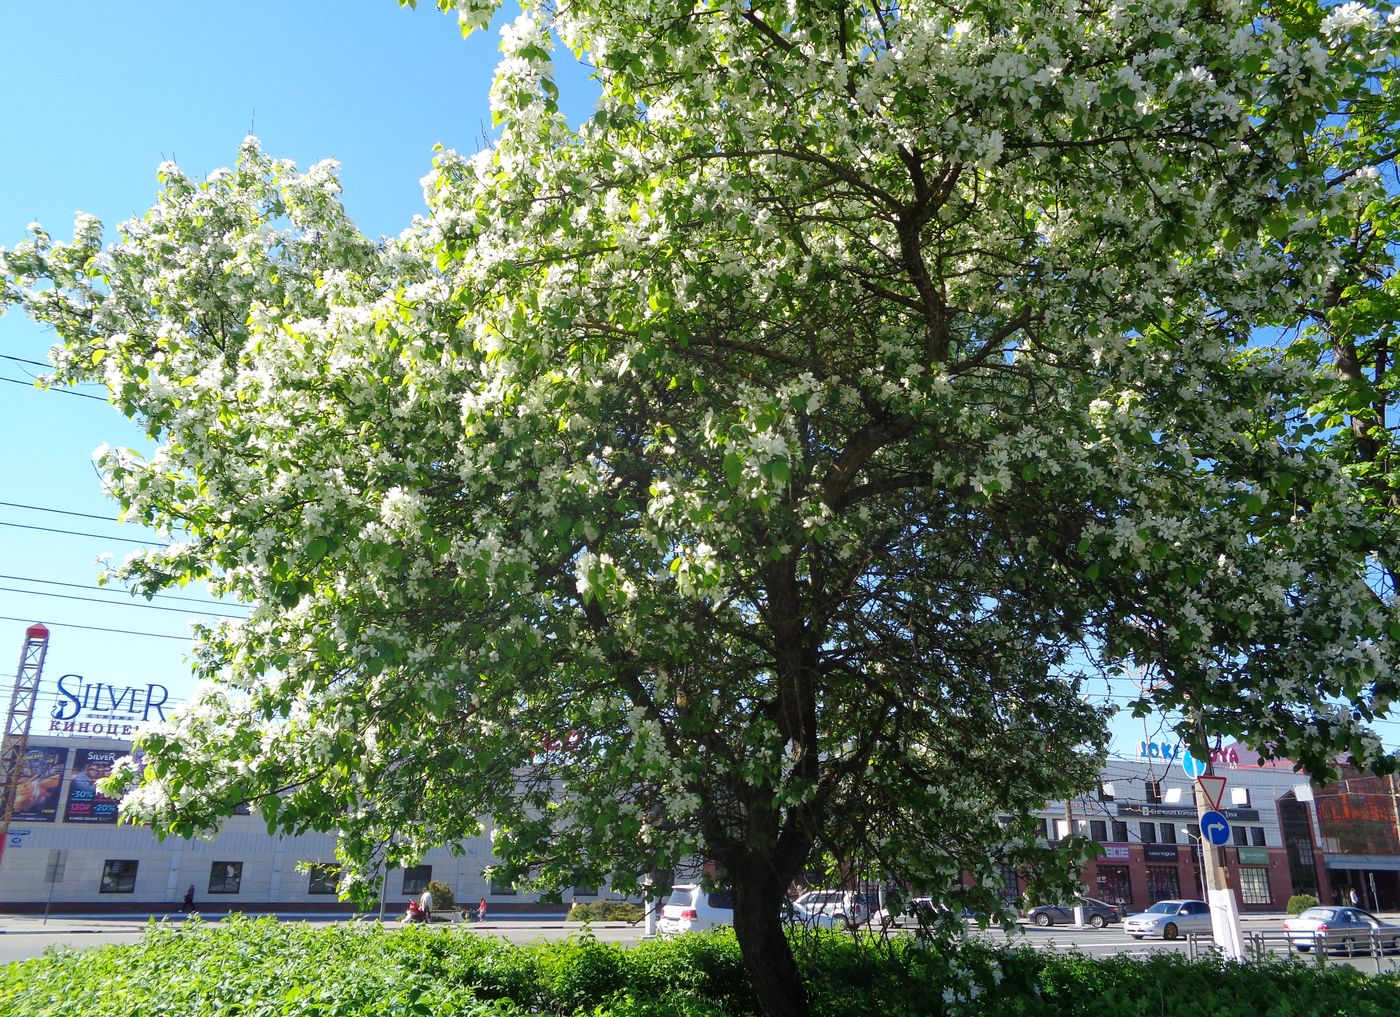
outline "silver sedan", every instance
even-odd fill
[[[1284,930],[1294,948],[1301,952],[1307,952],[1315,948],[1329,952],[1340,952],[1348,955],[1396,952],[1400,950],[1400,926],[1382,920],[1362,909],[1346,906],[1316,906],[1284,921]]]

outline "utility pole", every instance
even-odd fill
[[[1073,799],[1067,794],[1065,801],[1065,811],[1066,837],[1072,837],[1075,832],[1073,809]],[[1073,903],[1072,913],[1075,927],[1083,928],[1084,924],[1084,906],[1082,900],[1077,896]]]
[[[1203,879],[1205,883],[1215,943],[1227,959],[1243,962],[1245,954],[1238,909],[1233,892],[1230,888],[1221,850],[1206,835],[1199,838],[1202,855]],[[1188,719],[1194,731],[1196,743],[1204,747],[1208,745],[1206,725],[1203,715],[1192,705],[1188,711]],[[1205,833],[1201,823],[1212,809],[1202,784],[1198,780],[1193,782],[1198,816],[1198,831]],[[1214,776],[1214,766],[1211,754],[1207,751],[1203,760],[1206,776]]]

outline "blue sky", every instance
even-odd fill
[[[339,160],[347,207],[366,234],[396,234],[422,206],[419,179],[428,171],[434,144],[474,152],[490,132],[487,91],[497,56],[496,28],[462,41],[453,20],[436,12],[428,0],[417,11],[400,9],[392,0],[241,0],[216,4],[200,0],[137,0],[116,4],[0,0],[0,61],[11,97],[0,136],[0,245],[13,245],[33,220],[66,237],[76,210],[97,215],[108,227],[146,210],[156,194],[155,167],[170,158],[198,177],[232,162],[241,138],[256,133],[268,153],[306,166],[325,157]],[[101,551],[120,558],[136,545],[120,538],[150,536],[115,524],[91,464],[91,452],[101,442],[141,446],[141,435],[101,399],[30,390],[20,385],[42,369],[20,361],[44,361],[53,336],[13,310],[0,320],[0,357],[0,386],[0,426],[8,438],[0,452],[0,623],[0,682],[6,693],[27,624],[42,619],[53,631],[45,675],[47,689],[66,672],[118,686],[165,683],[178,698],[190,692],[185,615],[200,605],[172,599],[134,608],[122,593],[92,590]],[[574,121],[590,113],[594,92],[582,68],[560,57],[561,106]],[[1123,719],[1114,728],[1116,750],[1135,753],[1139,740],[1159,737],[1160,724]],[[1122,703],[1132,685],[1116,681],[1110,691]],[[1400,741],[1400,724],[1381,727],[1389,743]],[[94,597],[113,603],[99,604],[66,597]]]
[[[252,0],[218,4],[197,0],[144,0],[115,4],[0,1],[0,58],[12,96],[0,137],[0,245],[14,245],[35,220],[59,238],[69,235],[75,211],[94,213],[109,227],[144,212],[156,195],[155,168],[169,158],[197,177],[232,162],[242,137],[255,132],[269,153],[305,166],[323,158],[338,159],[349,212],[369,235],[396,234],[423,205],[419,180],[428,171],[435,143],[473,152],[490,130],[487,95],[500,41],[494,29],[463,41],[453,19],[436,13],[430,0],[419,11],[401,9],[391,0]],[[102,551],[119,559],[137,545],[115,538],[150,536],[112,523],[116,508],[103,497],[90,457],[99,443],[142,447],[142,435],[102,400],[33,390],[16,384],[37,374],[52,342],[52,335],[13,310],[0,320],[0,357],[0,392],[0,425],[8,437],[0,458],[0,581],[0,675],[12,676],[28,622],[42,619],[53,630],[44,675],[47,690],[66,672],[119,686],[164,683],[179,697],[193,687],[184,658],[188,644],[185,612],[200,605],[172,599],[137,608],[123,593],[92,590]],[[576,99],[570,115],[588,115],[593,95],[581,67],[561,67],[561,85]],[[115,602],[106,606],[68,597],[93,597]]]

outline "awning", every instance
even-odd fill
[[[1400,856],[1352,855],[1342,855],[1324,854],[1324,864],[1326,868],[1337,870],[1363,870],[1400,871]]]

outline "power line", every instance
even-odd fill
[[[54,592],[29,590],[0,586],[0,592],[14,593],[63,599],[108,605],[179,613],[184,615],[201,614],[211,617],[232,618],[243,618],[238,615],[207,611],[191,611],[185,608],[164,606],[133,601],[123,601],[106,598],[81,596]]]
[[[51,363],[32,360],[11,355],[0,354],[0,359],[12,361],[17,363],[29,365],[51,371],[56,369]],[[102,387],[106,387],[102,382],[80,382],[80,384],[90,384]]]
[[[104,589],[90,585],[4,574],[0,574],[0,579],[30,583],[36,583],[90,591]],[[162,599],[174,600],[196,604],[223,607],[243,607],[246,605],[232,605],[212,600],[187,597],[172,594],[158,593],[156,597]],[[118,591],[112,590],[113,595]]]
[[[116,518],[108,516],[40,506],[4,501],[0,501],[0,506],[11,507],[40,512],[65,515],[96,520],[111,523],[120,523]]]
[[[63,628],[103,632],[127,635],[175,640],[186,642],[191,641],[191,636],[179,636],[122,629],[89,626],[69,623],[57,623],[45,622],[46,625],[52,628]],[[32,624],[32,619],[28,618],[8,616],[0,616],[0,620],[4,620]]]
[[[0,521],[0,526],[5,526],[36,531],[114,541],[141,544],[157,547],[169,547],[169,543],[141,539],[51,528],[5,521]]]
[[[45,362],[36,361],[11,355],[0,354],[0,359],[30,365],[47,369],[53,369],[53,365]]]
[[[51,388],[44,391],[54,392],[97,401],[107,404],[111,401],[108,398],[74,390],[69,388]],[[32,390],[36,390],[32,380],[28,381],[4,377],[0,377],[0,381],[22,386]]]

